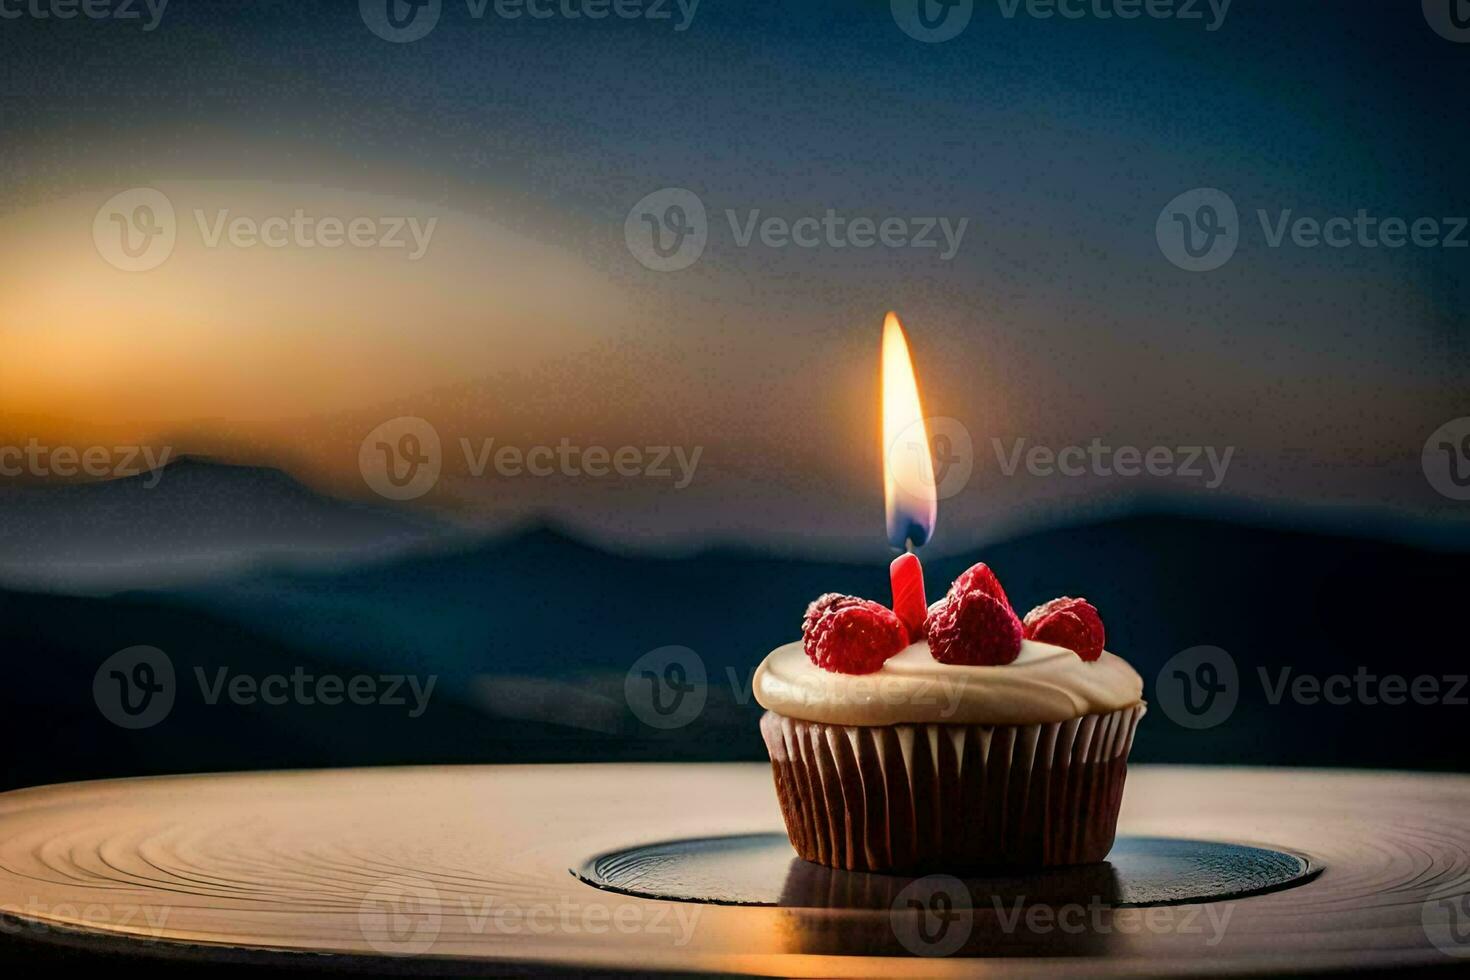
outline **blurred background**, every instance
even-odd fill
[[[0,0],[0,726],[4,788],[99,776],[375,763],[764,758],[749,678],[766,651],[797,637],[804,604],[827,590],[888,599],[877,356],[884,312],[896,309],[907,326],[939,479],[939,526],[922,552],[931,599],[976,559],[995,567],[1020,612],[1060,594],[1087,596],[1103,612],[1111,649],[1135,663],[1153,706],[1135,760],[1462,769],[1470,674],[1459,613],[1470,577],[1470,353],[1465,125],[1455,96],[1470,78],[1470,16],[1457,1],[1238,3],[835,2],[398,0],[101,4]]]

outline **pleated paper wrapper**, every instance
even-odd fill
[[[954,871],[991,868],[1029,868],[1102,861],[1112,847],[1134,732],[1147,707],[1141,702],[1125,709],[1053,723],[1021,726],[922,724],[843,726],[801,721],[766,711],[760,725],[772,762],[777,792],[791,842],[801,858],[831,867],[855,871]]]

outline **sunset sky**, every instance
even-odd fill
[[[1447,217],[1465,213],[1463,112],[1436,81],[1468,52],[1428,31],[1415,6],[1326,17],[1323,4],[1239,5],[1216,32],[1195,23],[1008,20],[986,3],[960,38],[924,45],[898,31],[886,3],[704,4],[684,31],[665,21],[480,21],[451,1],[427,38],[394,45],[371,34],[353,4],[174,2],[154,31],[118,22],[18,20],[0,24],[0,306],[0,441],[151,441],[284,468],[323,490],[364,497],[357,449],[375,425],[402,414],[428,418],[447,444],[446,479],[418,504],[492,522],[542,514],[627,542],[756,541],[783,548],[883,549],[877,378],[881,319],[897,309],[909,331],[927,412],[960,420],[976,445],[974,478],[942,506],[935,548],[961,548],[1018,523],[1055,521],[1145,495],[1220,507],[1304,508],[1327,520],[1465,521],[1464,505],[1435,495],[1418,468],[1423,441],[1442,423],[1465,414],[1470,341],[1464,322],[1468,249],[1271,247],[1256,215]],[[702,447],[701,470],[686,490],[655,480],[470,479],[458,454],[459,437],[507,442]],[[1230,477],[1216,490],[1181,479],[1050,479],[1002,474],[992,440],[1072,446],[1098,437],[1112,444],[1235,447]],[[967,219],[958,250],[741,245],[729,218],[821,216]],[[207,228],[223,214],[260,221],[300,210],[311,217],[401,219],[434,229],[421,258],[404,249],[209,246]],[[1213,273],[1185,273],[1162,256],[1153,231],[1163,204],[1193,187],[1223,188],[1240,208],[1243,238],[1235,257]],[[645,269],[624,244],[624,221],[635,201],[666,186],[691,189],[709,212],[709,243],[697,263],[676,273]],[[99,207],[137,186],[158,189],[175,208],[177,243],[166,263],[143,273],[115,269],[93,243]],[[1322,38],[1357,56],[1324,62],[1309,55]]]

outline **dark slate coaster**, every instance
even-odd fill
[[[669,840],[596,855],[571,873],[595,887],[646,898],[705,903],[835,909],[888,909],[916,892],[967,890],[971,907],[984,908],[1069,903],[1117,908],[1211,902],[1244,897],[1304,883],[1320,873],[1321,865],[1304,856],[1260,847],[1232,843],[1153,837],[1119,837],[1106,862],[1026,873],[1006,872],[994,876],[886,875],[830,869],[797,858],[783,833]]]

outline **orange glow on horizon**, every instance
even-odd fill
[[[279,420],[351,411],[492,374],[513,364],[522,368],[606,341],[634,320],[612,282],[575,254],[474,214],[400,197],[311,185],[232,180],[156,181],[172,206],[176,240],[162,264],[136,272],[114,266],[94,240],[94,221],[110,195],[105,189],[49,199],[10,215],[0,233],[0,414],[42,416],[103,425],[131,422],[174,424],[206,419]],[[279,247],[237,242],[211,232],[227,219],[258,222],[299,212],[323,219],[381,218],[385,229],[401,217],[434,229],[421,245],[405,230],[395,234],[404,247],[309,247],[293,239]]]

